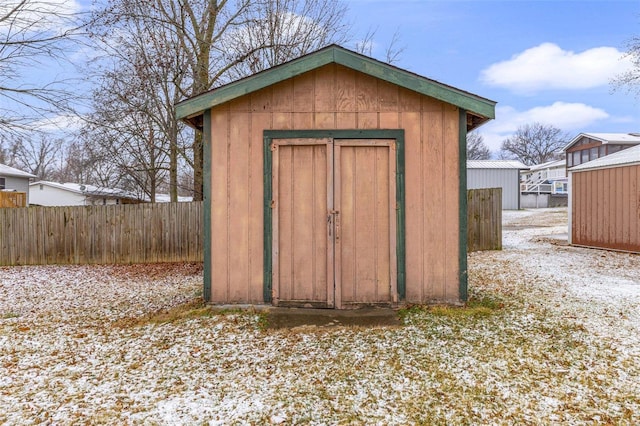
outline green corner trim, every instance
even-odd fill
[[[273,157],[270,148],[272,138],[268,137],[265,132],[263,139],[263,155],[264,161],[263,180],[264,190],[263,188],[264,198],[263,203],[264,231],[263,270],[264,270],[263,291],[264,302],[268,303],[272,302],[272,287],[273,283],[272,268],[272,217],[271,200],[273,199],[272,186],[272,171]]]
[[[396,216],[397,234],[396,256],[397,260],[397,287],[399,300],[406,300],[406,257],[405,238],[406,234],[405,225],[405,184],[404,173],[405,161],[404,157],[405,149],[405,143],[404,130],[400,129],[364,130],[265,130],[263,139],[264,165],[264,297],[265,303],[272,302],[272,235],[272,215],[271,202],[273,198],[272,187],[272,153],[270,146],[273,139],[309,138],[314,139],[321,138],[344,139],[394,139],[396,143],[396,192],[397,212]]]
[[[177,119],[185,119],[202,114],[203,111],[242,96],[331,63],[335,63],[451,104],[457,106],[487,119],[495,119],[495,106],[496,102],[387,64],[336,45],[332,45],[309,54],[253,75],[217,88],[185,100],[178,103],[175,108]]]
[[[211,301],[211,201],[211,165],[212,161],[211,154],[212,132],[211,123],[211,109],[204,110],[203,125],[203,169],[203,230],[204,267],[203,276],[204,280],[203,293],[204,300],[208,302]]]
[[[467,127],[466,125],[467,119],[465,110],[460,109],[459,114],[459,173],[460,177],[459,186],[459,296],[462,301],[467,301],[468,297],[468,276],[467,253],[467,237],[468,229],[467,206],[467,184],[466,147]]]

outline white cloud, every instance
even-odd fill
[[[478,130],[491,150],[495,152],[499,150],[502,141],[513,134],[519,126],[536,122],[553,126],[570,133],[587,127],[596,121],[610,118],[609,114],[602,109],[593,107],[582,103],[556,102],[550,105],[535,107],[525,111],[518,111],[514,108],[509,106],[496,107],[496,119],[483,126]]]
[[[489,85],[508,89],[515,92],[526,93],[552,89],[579,90],[608,85],[613,77],[628,70],[632,65],[628,57],[624,57],[624,53],[612,47],[599,47],[586,50],[578,53],[564,50],[554,43],[544,43],[514,55],[511,59],[493,64],[481,72],[481,81]]]
[[[54,116],[42,119],[33,123],[32,125],[35,129],[46,132],[72,132],[80,129],[84,124],[82,117],[71,114],[60,114]]]

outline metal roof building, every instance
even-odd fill
[[[494,188],[502,188],[502,206],[503,210],[516,210],[520,208],[520,171],[529,169],[530,168],[519,161],[511,160],[469,160],[467,163],[467,189]]]

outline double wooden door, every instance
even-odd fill
[[[395,139],[273,139],[272,144],[272,280],[272,301],[274,305],[288,306],[348,308],[370,305],[390,305],[397,301],[395,163]]]

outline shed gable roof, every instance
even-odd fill
[[[197,126],[195,118],[201,116],[205,110],[318,68],[328,64],[335,63],[402,87],[456,106],[469,112],[468,131],[495,117],[495,106],[496,102],[379,61],[336,45],[331,45],[314,52],[269,69],[190,98],[176,104],[176,117]]]

